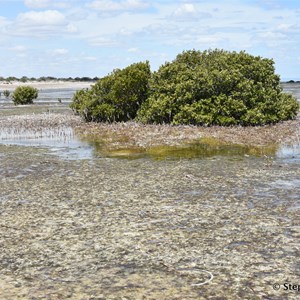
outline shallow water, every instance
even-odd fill
[[[281,85],[284,91],[290,93],[294,95],[292,96],[295,96],[300,103],[300,83],[281,83]]]
[[[46,103],[50,104],[61,103],[70,103],[76,91],[81,89],[78,87],[74,87],[76,88],[39,88],[38,98],[34,101],[37,104],[44,104]],[[9,98],[7,98],[3,95],[3,91],[0,91],[1,92],[0,99],[0,105],[5,104],[12,103],[12,100]],[[12,93],[14,91],[8,87],[7,89]]]
[[[107,150],[101,140],[82,138],[76,135],[71,127],[66,126],[53,129],[44,129],[39,131],[24,129],[15,130],[8,128],[0,132],[0,143],[7,145],[15,145],[37,147],[45,147],[49,153],[57,155],[62,158],[67,159],[92,159],[98,157],[105,157],[129,159],[149,158],[154,160],[169,159],[195,159],[220,156],[239,157],[251,156],[258,157],[266,156],[288,160],[292,162],[300,160],[300,145],[284,146],[275,145],[266,147],[244,146],[245,145],[220,143],[213,139],[201,139],[196,143],[192,143],[179,146],[158,146],[147,148],[132,148]]]
[[[269,162],[265,157],[245,156],[240,159],[234,159],[230,156],[217,156],[202,158],[174,160],[156,160],[145,158],[134,160],[97,157],[91,160],[63,160],[56,156],[50,155],[41,147],[0,146],[1,206],[0,234],[2,243],[0,255],[0,299],[18,299],[25,295],[24,299],[94,299],[207,299],[270,299],[279,300],[298,299],[295,291],[277,291],[272,288],[274,283],[286,283],[297,284],[299,276],[298,258],[299,230],[299,163]]]
[[[147,149],[119,149],[108,152],[100,141],[80,139],[69,126],[61,126],[53,130],[31,131],[27,129],[7,129],[0,132],[0,237],[1,242],[0,261],[0,299],[179,299],[222,299],[226,300],[263,299],[281,300],[298,299],[299,292],[283,290],[283,283],[299,284],[300,269],[299,260],[300,225],[299,220],[300,204],[299,200],[300,176],[299,144],[288,147],[248,147],[237,145],[219,144],[206,139],[193,144],[180,147],[155,147]],[[280,291],[274,290],[273,284],[280,284]]]
[[[75,136],[72,127],[64,126],[54,129],[49,128],[41,130],[33,130],[23,129],[13,130],[10,128],[2,129],[0,133],[0,144],[9,145],[14,145],[34,147],[41,147],[46,149],[50,154],[57,155],[62,158],[67,159],[93,159],[93,148],[89,144],[82,141]]]
[[[70,103],[75,92],[81,88],[46,88],[44,89],[39,89],[39,93],[38,98],[34,101],[38,104],[43,104],[48,103],[53,104],[61,102],[64,103]],[[300,102],[300,83],[281,83],[281,87],[282,86],[284,91],[287,92],[292,93]],[[0,104],[11,103],[11,100],[5,98],[3,94],[3,90],[0,96]],[[12,92],[14,91],[9,88],[9,86],[8,85],[8,89]]]

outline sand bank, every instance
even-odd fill
[[[34,87],[38,89],[47,89],[68,88],[73,88],[75,89],[88,88],[94,83],[90,82],[77,82],[57,81],[49,81],[43,82],[45,81],[32,81],[24,82],[14,81],[10,82],[4,81],[0,81],[0,91],[7,90],[12,90],[19,86],[30,86]]]

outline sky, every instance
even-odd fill
[[[60,77],[103,77],[116,68],[123,68],[133,63],[148,60],[153,71],[167,61],[171,61],[180,53],[185,50],[195,49],[200,51],[217,48],[232,51],[244,50],[250,54],[274,59],[276,72],[284,80],[300,80],[300,0],[282,0],[176,0],[55,0],[0,0],[0,76],[33,77],[49,76]]]

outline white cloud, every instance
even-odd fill
[[[15,35],[25,36],[42,37],[47,37],[50,35],[55,35],[65,33],[73,33],[77,31],[76,27],[72,24],[68,22],[64,15],[60,12],[56,10],[47,10],[45,11],[30,11],[23,13],[19,14],[14,24],[11,24],[8,30],[10,34]]]
[[[178,17],[189,15],[196,15],[198,12],[194,5],[195,4],[189,4],[187,3],[182,5],[175,10],[173,14],[176,17],[180,16]]]
[[[288,59],[285,53],[288,48],[290,56],[297,60],[299,49],[299,38],[300,29],[299,22],[300,10],[295,8],[297,1],[293,1],[273,0],[242,1],[236,0],[229,1],[193,0],[155,1],[143,0],[7,0],[0,0],[8,9],[0,10],[0,36],[1,56],[5,64],[6,72],[19,72],[21,62],[25,65],[23,72],[33,69],[37,72],[54,73],[64,72],[71,75],[82,75],[86,72],[97,75],[105,74],[114,68],[127,65],[126,59],[151,59],[151,65],[156,67],[162,62],[172,59],[183,50],[195,48],[201,50],[212,48],[223,48],[229,50],[243,50],[266,57],[273,57],[285,70],[299,74],[299,68],[292,64],[285,63]],[[33,61],[17,60],[17,55],[24,53],[35,58]],[[57,62],[57,69],[51,69],[50,61]],[[271,1],[281,4],[280,8],[266,3]],[[44,64],[37,60],[38,52],[43,60]],[[69,49],[68,55],[63,55],[63,49]],[[92,46],[100,47],[97,54]],[[52,56],[54,50],[62,55]],[[103,62],[100,65],[92,62],[96,60]],[[22,45],[27,48],[22,52]],[[43,42],[35,40],[43,38]],[[90,68],[85,68],[88,62]],[[13,67],[9,69],[9,62]],[[19,13],[18,17],[12,17]]]
[[[7,19],[5,17],[1,16],[0,17],[0,26],[2,26],[7,23]]]
[[[25,0],[24,3],[27,7],[32,8],[43,8],[48,6],[49,4],[49,0]]]
[[[118,45],[118,42],[112,39],[104,37],[92,37],[88,38],[89,45],[100,47],[113,47]]]
[[[190,21],[201,20],[205,18],[211,18],[212,16],[210,13],[206,12],[199,11],[195,5],[191,3],[185,3],[176,8],[171,15],[171,18],[176,21]]]
[[[69,5],[68,3],[64,1],[46,0],[25,0],[24,3],[27,7],[34,9],[49,8],[49,7],[64,8],[68,7]]]
[[[139,52],[139,49],[134,47],[127,49],[127,52],[134,53]]]
[[[63,48],[57,48],[59,49],[54,49],[52,52],[53,55],[64,55],[68,53],[69,51],[67,49]]]
[[[290,24],[285,23],[281,23],[280,25],[279,23],[276,30],[280,32],[288,35],[292,35],[294,38],[294,35],[299,35],[300,31],[300,27],[298,23],[293,23],[295,24],[289,23]]]
[[[281,23],[282,24],[278,24],[277,28],[280,30],[287,31],[293,26],[291,24]]]
[[[22,13],[18,16],[17,21],[19,24],[23,24],[25,26],[37,26],[42,25],[40,26],[49,25],[61,25],[67,23],[63,14],[55,10],[48,10],[46,11],[38,12],[34,11],[26,12],[27,13]]]
[[[16,46],[9,48],[11,50],[17,52],[23,52],[27,50],[27,47],[26,47],[22,45],[16,45]]]
[[[259,37],[266,41],[269,40],[277,40],[275,41],[279,40],[287,38],[286,37],[286,35],[280,32],[268,31],[264,31],[260,33],[259,32],[258,37]]]
[[[0,16],[0,41],[2,37],[3,39],[3,35],[6,31],[6,26],[8,26],[10,22],[4,17]]]
[[[101,13],[105,14],[118,13],[128,11],[136,11],[145,9],[149,7],[149,3],[139,0],[125,0],[121,1],[105,0],[95,0],[87,5],[87,7],[94,9]]]
[[[76,26],[72,24],[68,24],[66,28],[66,31],[69,33],[74,33],[78,32],[78,30]]]

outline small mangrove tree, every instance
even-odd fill
[[[91,90],[85,89],[76,92],[70,107],[83,117],[87,121],[109,122],[126,121],[131,120],[135,118],[138,110],[142,104],[148,97],[149,87],[148,85],[151,74],[149,62],[139,62],[131,65],[124,69],[116,69],[110,74],[98,80],[96,84],[92,86]]]
[[[32,104],[34,99],[36,99],[38,96],[38,91],[36,88],[29,86],[18,86],[14,91],[12,95],[13,104],[18,105]]]

